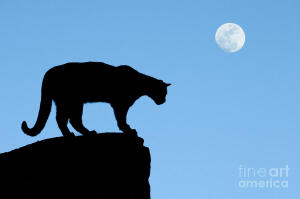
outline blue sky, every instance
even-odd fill
[[[63,1],[1,0],[0,5],[0,87],[1,94],[0,113],[0,153],[40,140],[61,135],[55,121],[54,107],[44,130],[39,136],[33,138],[21,133],[21,121],[26,120],[30,126],[35,122],[39,108],[41,83],[44,73],[53,66],[73,61],[101,61],[114,65],[127,64],[146,74],[171,82],[166,104],[158,106],[148,98],[144,97],[137,101],[130,111],[128,117],[130,125],[137,129],[152,153],[152,171],[151,175],[152,197],[156,199],[170,198],[175,199],[187,198],[192,199],[206,198],[211,199],[249,199],[284,198],[295,199],[299,197],[300,160],[299,155],[300,121],[300,63],[299,58],[300,44],[300,4],[297,0],[276,1],[262,0],[236,1],[230,0],[188,1]],[[279,168],[289,164],[290,170],[288,180],[290,188],[251,188],[243,189],[238,187],[239,178],[238,171],[240,165],[256,168]],[[86,104],[84,111],[84,123],[88,128],[99,132],[118,131],[112,110],[106,103]],[[219,49],[214,40],[215,32],[220,25],[229,22],[237,23],[244,29],[246,36],[245,46],[236,53],[226,53]]]

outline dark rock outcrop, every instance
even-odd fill
[[[123,199],[150,199],[150,188],[148,180],[150,173],[150,156],[149,149],[143,146],[143,139],[138,137],[128,135],[119,133],[104,133],[92,136],[80,136],[68,139],[61,137],[44,140],[0,155],[0,197],[3,198],[70,198],[85,198],[114,199],[118,198]]]

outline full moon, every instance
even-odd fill
[[[216,32],[215,37],[216,42],[220,48],[226,52],[228,52],[232,53],[236,52],[242,48],[245,42],[245,34],[243,30],[239,25],[232,23],[225,23],[218,28]]]

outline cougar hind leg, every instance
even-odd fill
[[[70,130],[69,130],[67,125],[68,123],[68,111],[66,110],[64,110],[64,106],[60,104],[58,105],[57,106],[56,120],[58,125],[58,126],[62,133],[64,137],[73,137],[75,136],[74,133],[70,132]]]
[[[74,129],[83,135],[91,135],[96,134],[96,131],[90,131],[84,126],[82,122],[83,104],[76,104],[72,109],[70,113],[70,122]]]

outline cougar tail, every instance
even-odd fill
[[[28,128],[26,121],[23,121],[21,127],[24,133],[30,136],[35,136],[39,134],[41,132],[45,125],[49,116],[51,109],[52,104],[52,100],[48,93],[47,92],[44,83],[46,82],[43,82],[41,96],[41,100],[40,107],[37,120],[35,124],[32,128]]]

